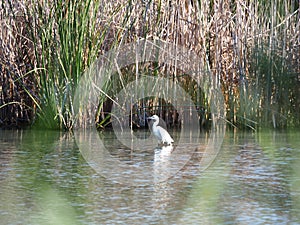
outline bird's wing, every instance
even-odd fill
[[[160,134],[162,138],[163,143],[164,142],[168,142],[169,143],[174,142],[174,141],[170,135],[165,129],[161,127],[157,127],[157,130],[158,128]]]
[[[159,122],[157,126],[164,128],[166,130],[167,130],[167,126],[165,121],[161,118],[159,118]]]

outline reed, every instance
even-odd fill
[[[27,7],[28,18],[32,15],[34,15],[32,19],[33,25],[29,28],[34,45],[34,50],[37,60],[37,64],[41,67],[47,69],[38,74],[38,85],[40,89],[39,98],[39,106],[42,110],[37,112],[38,119],[35,125],[48,128],[56,128],[69,130],[73,127],[76,115],[73,108],[72,100],[75,90],[83,72],[96,58],[99,54],[119,44],[122,40],[123,36],[123,28],[126,24],[129,17],[125,15],[119,21],[124,25],[120,26],[112,26],[115,22],[115,18],[120,11],[125,9],[129,12],[130,4],[121,7],[114,3],[88,0],[84,1],[72,0],[66,2],[61,0],[47,1],[42,2],[33,0],[31,4]]]
[[[72,98],[76,86],[84,69],[90,61],[95,59],[97,55],[96,50],[103,40],[103,34],[95,32],[98,18],[97,17],[100,1],[80,1],[72,0],[67,2],[58,0],[52,1],[37,1],[33,0],[26,8],[26,14],[29,34],[34,44],[34,51],[36,58],[36,62],[38,66],[46,69],[36,74],[38,78],[39,95],[38,102],[40,110],[37,113],[38,120],[36,121],[36,125],[47,128],[56,129],[54,128],[67,129],[71,129],[74,116],[72,102]]]
[[[27,37],[26,39],[26,31],[24,28],[26,25],[21,14],[22,3],[19,2],[3,1],[0,7],[0,88],[0,127],[21,127],[30,125],[34,119],[35,109],[36,108],[34,99],[29,96],[36,96],[37,92],[36,84],[36,80],[33,74],[33,67],[34,57],[30,51],[31,43]]]
[[[1,81],[0,109],[1,121],[11,111],[16,119],[23,112],[30,112],[26,119],[44,128],[72,129],[75,117],[72,100],[76,86],[83,72],[100,54],[126,43],[132,42],[140,38],[159,38],[195,51],[201,58],[200,67],[210,72],[216,79],[215,85],[221,85],[225,100],[226,121],[234,127],[255,129],[261,126],[274,127],[283,127],[300,126],[299,97],[300,75],[300,32],[300,22],[299,1],[293,0],[260,1],[262,0],[246,1],[237,0],[231,1],[218,0],[214,1],[164,1],[160,0],[148,1],[139,1],[123,0],[117,1],[67,0],[22,1],[17,4],[10,4],[3,0],[0,16],[4,28],[1,32],[1,57]],[[96,122],[101,128],[110,124],[110,115],[111,103],[107,96],[113,97],[124,84],[136,79],[144,72],[154,76],[163,76],[180,84],[191,96],[198,108],[205,112],[203,116],[208,123],[210,105],[208,96],[187,76],[175,66],[146,63],[138,66],[133,65],[123,69],[112,76],[106,87],[106,95],[100,98]],[[148,99],[139,101],[137,105],[143,110],[153,107],[163,107],[164,102]],[[10,98],[11,93],[18,97]],[[15,91],[18,86],[19,92]]]

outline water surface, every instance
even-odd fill
[[[278,132],[272,131],[256,132],[226,132],[220,151],[217,156],[207,169],[203,170],[199,166],[204,146],[196,149],[188,163],[178,172],[164,182],[157,182],[152,185],[132,186],[118,183],[97,173],[84,158],[78,148],[72,134],[53,131],[9,130],[0,132],[0,218],[1,224],[251,224],[300,224],[300,131]],[[158,149],[152,146],[145,150],[136,152],[126,148],[118,142],[111,132],[103,132],[100,136],[113,157],[136,166],[150,166],[155,164]],[[202,145],[208,144],[209,134],[204,133],[200,136]],[[147,132],[141,131],[137,135],[147,139]],[[162,164],[167,171],[170,166],[167,162]]]

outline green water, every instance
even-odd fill
[[[296,224],[300,223],[300,131],[281,132],[267,131],[254,133],[250,132],[226,132],[220,151],[210,166],[205,171],[198,168],[199,159],[196,151],[188,163],[181,170],[164,182],[143,186],[130,186],[117,183],[108,178],[104,178],[101,173],[95,171],[81,154],[72,134],[52,131],[37,131],[27,130],[15,131],[0,131],[0,224],[7,224]],[[130,161],[137,162],[135,166],[142,167],[145,160],[150,166],[154,159],[155,149],[149,147],[149,151],[142,151],[135,155],[129,154],[125,148],[118,144],[111,132],[107,132],[101,135],[107,140],[106,145],[115,157],[126,154],[126,162]],[[210,135],[202,134],[203,144]],[[147,136],[141,130],[141,136]],[[166,168],[170,165],[164,164]]]

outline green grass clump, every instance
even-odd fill
[[[53,1],[34,1],[27,8],[28,17],[32,22],[31,24],[28,20],[29,30],[34,46],[34,52],[36,56],[37,66],[45,69],[36,74],[38,78],[39,95],[38,102],[39,109],[37,113],[37,118],[36,125],[44,128],[57,129],[71,129],[73,125],[74,119],[73,105],[72,100],[76,86],[84,70],[97,56],[99,47],[104,40],[104,35],[107,29],[104,26],[102,30],[96,28],[98,25],[98,12],[101,1],[96,1],[88,0],[84,1],[72,0],[68,1],[57,0]]]

